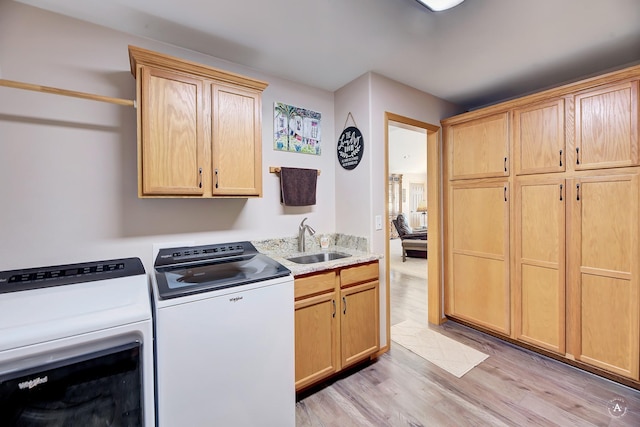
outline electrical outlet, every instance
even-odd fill
[[[375,218],[375,229],[378,230],[382,230],[382,216],[380,215],[376,215]]]

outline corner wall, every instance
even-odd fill
[[[135,99],[135,81],[130,72],[127,46],[132,44],[270,82],[263,95],[263,197],[258,199],[137,199],[136,114],[134,108],[61,96],[0,87],[0,270],[79,262],[122,257],[140,257],[150,272],[154,244],[191,243],[198,244],[297,236],[298,225],[305,216],[319,234],[335,232],[334,93],[290,82],[245,67],[191,51],[116,31],[11,1],[1,1],[0,6],[0,78],[126,99]],[[273,151],[273,105],[276,100],[322,113],[322,156]],[[268,172],[269,166],[292,166],[321,169],[315,207],[284,208],[279,201],[279,177]]]
[[[359,166],[355,169],[356,173],[342,172],[340,166],[336,166],[336,200],[347,201],[344,206],[336,206],[336,230],[347,233],[352,229],[369,238],[371,252],[385,254],[385,194],[388,185],[385,173],[385,136],[384,119],[386,111],[392,113],[439,126],[442,119],[462,112],[460,107],[377,74],[367,73],[335,92],[336,132],[336,141],[342,129],[341,117],[345,117],[351,111],[365,139],[365,156]],[[381,258],[380,295],[380,344],[382,348],[388,344],[386,317],[387,296],[386,291],[386,261]],[[383,230],[375,230],[375,218],[379,214],[383,221]]]

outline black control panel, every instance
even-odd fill
[[[258,253],[257,249],[249,242],[239,242],[219,244],[174,248],[166,248],[159,251],[154,264],[155,267],[162,267],[180,264],[187,264],[193,262],[200,262],[238,256],[254,254]]]
[[[145,274],[144,266],[139,258],[127,258],[110,260],[53,266],[4,271],[0,272],[0,294],[25,290],[95,281]]]

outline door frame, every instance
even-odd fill
[[[428,307],[428,322],[437,325],[441,324],[446,320],[443,315],[442,250],[442,189],[441,180],[442,174],[441,165],[442,153],[440,139],[441,127],[399,115],[389,112],[385,112],[384,120],[385,138],[385,166],[384,182],[385,206],[385,256],[386,288],[386,315],[387,335],[390,345],[390,306],[390,235],[388,199],[389,149],[389,122],[393,122],[423,129],[426,131],[427,156],[427,205],[429,213],[427,217],[428,237],[428,255],[427,259],[428,277],[427,283]]]

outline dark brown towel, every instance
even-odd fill
[[[290,168],[282,167],[280,172],[281,188],[281,203],[287,206],[307,206],[316,204],[317,169]]]

